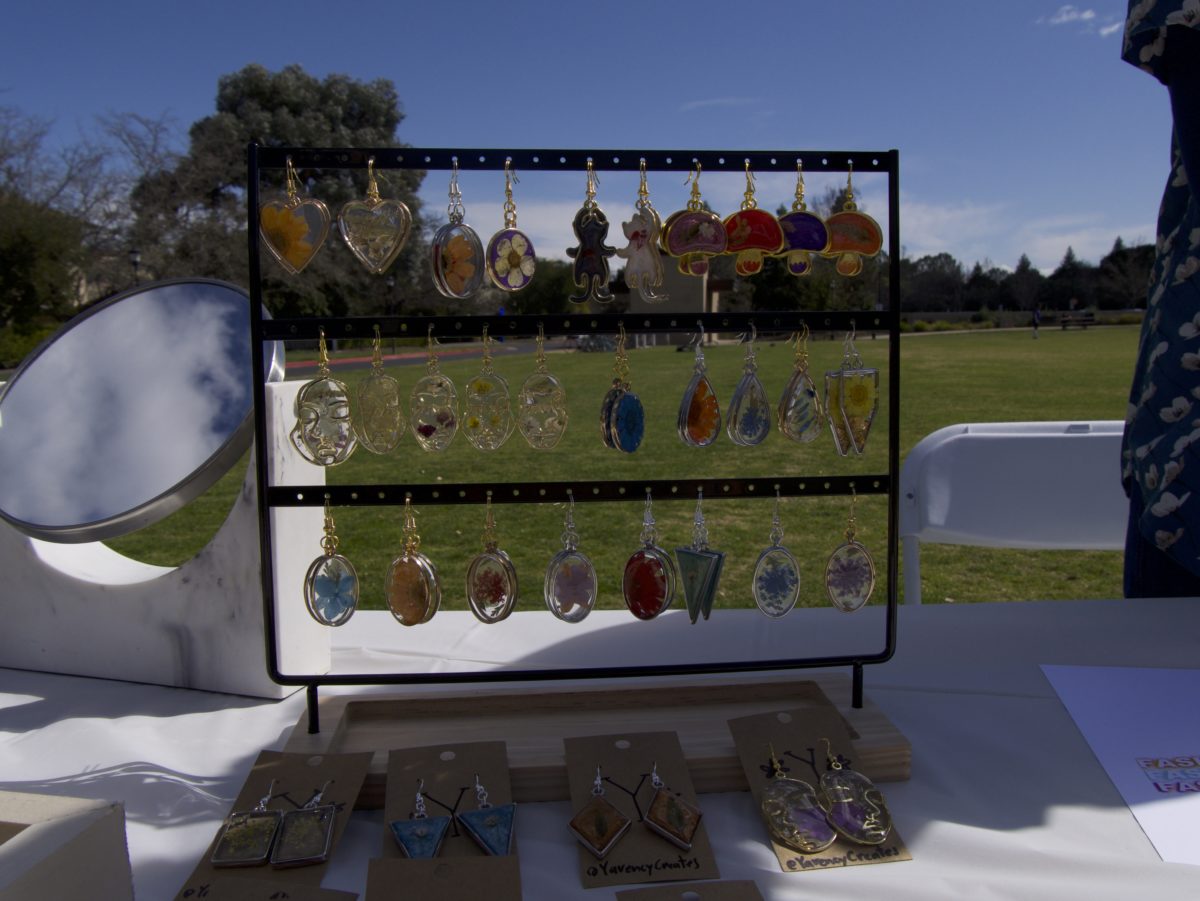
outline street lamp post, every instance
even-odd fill
[[[128,250],[128,258],[133,271],[133,281],[134,287],[139,283],[139,271],[141,260],[141,253],[137,248]]]

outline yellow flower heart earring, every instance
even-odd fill
[[[329,210],[323,202],[315,198],[301,199],[299,195],[299,179],[290,156],[286,160],[286,200],[265,202],[259,206],[259,233],[264,245],[274,259],[290,274],[297,274],[307,266],[327,238],[331,220]]]
[[[389,268],[403,249],[411,231],[412,216],[408,206],[398,199],[383,199],[379,191],[374,168],[375,159],[372,155],[368,160],[368,186],[366,199],[350,201],[344,204],[338,214],[339,230],[350,251],[372,273],[381,274]]]

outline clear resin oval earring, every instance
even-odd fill
[[[397,447],[407,427],[407,423],[403,411],[400,385],[395,379],[385,373],[383,366],[380,328],[375,324],[372,351],[372,371],[359,385],[357,390],[358,414],[355,420],[355,430],[359,443],[371,453],[382,455],[388,453]]]
[[[453,382],[439,370],[438,358],[430,324],[427,337],[428,354],[426,375],[420,378],[414,386],[410,395],[410,426],[418,443],[425,451],[442,451],[449,447],[458,430],[457,395]]]
[[[839,369],[825,372],[825,405],[836,447],[840,455],[863,455],[878,404],[879,369],[865,367],[854,343],[855,332],[853,322],[845,340],[843,358]]]
[[[304,384],[297,393],[294,406],[297,422],[289,434],[292,444],[306,460],[317,465],[326,466],[338,465],[349,458],[358,444],[352,421],[349,390],[343,382],[331,376],[324,331],[321,327],[318,342],[318,372],[316,378]]]
[[[669,554],[656,544],[657,540],[656,524],[653,516],[651,492],[647,489],[641,537],[642,545],[627,561],[622,582],[623,597],[628,608],[635,617],[644,620],[653,619],[670,607],[674,599],[677,577],[675,566]]]
[[[536,260],[534,248],[528,236],[516,228],[517,218],[512,186],[517,180],[509,158],[505,162],[504,172],[505,182],[504,228],[495,234],[488,243],[485,258],[488,275],[496,287],[509,293],[524,289],[532,280],[536,267]]]
[[[852,494],[852,500],[844,543],[833,551],[826,566],[825,583],[828,597],[833,605],[844,612],[855,612],[867,603],[874,589],[876,576],[873,560],[867,549],[856,540],[856,525],[855,511],[857,500],[856,494]]]
[[[366,199],[349,201],[343,205],[338,215],[339,230],[346,244],[354,256],[373,274],[382,274],[390,267],[399,255],[408,239],[412,224],[412,215],[407,205],[398,199],[383,199],[379,190],[374,168],[375,159],[372,155],[368,160],[368,186]]]
[[[614,296],[609,288],[610,269],[608,260],[617,250],[605,243],[609,229],[609,222],[595,200],[598,179],[593,168],[593,160],[589,157],[587,161],[587,177],[586,200],[573,220],[573,228],[578,244],[565,252],[573,261],[573,280],[578,293],[569,295],[568,300],[574,303],[585,303],[592,301],[606,303],[611,301]]]
[[[679,576],[690,621],[694,624],[701,615],[707,621],[713,608],[725,556],[723,552],[711,550],[708,545],[708,532],[702,510],[703,490],[699,489],[693,524],[693,541],[690,547],[677,548],[675,554],[678,564]]]
[[[760,796],[760,808],[772,839],[782,845],[801,853],[813,854],[832,846],[838,834],[829,823],[818,803],[816,791],[808,782],[787,776],[781,761],[776,758],[773,747],[770,751],[771,777]]]
[[[420,540],[410,499],[406,497],[404,515],[404,546],[401,555],[393,560],[386,575],[385,594],[388,607],[392,614],[402,625],[413,626],[427,622],[431,619],[440,607],[442,591],[437,570],[427,556],[420,552]]]
[[[734,443],[743,446],[753,446],[762,443],[769,433],[771,416],[770,404],[765,389],[758,377],[755,347],[756,329],[752,322],[750,335],[746,344],[743,375],[735,390],[730,404],[726,426],[727,434]]]
[[[698,323],[699,332],[696,338],[693,374],[681,400],[677,423],[677,431],[682,441],[689,446],[702,447],[710,445],[715,442],[721,431],[721,418],[719,402],[707,374],[703,349],[704,332],[702,323]]]
[[[541,450],[553,449],[565,434],[568,422],[568,411],[566,405],[566,391],[560,381],[548,371],[544,346],[544,328],[539,324],[536,346],[536,365],[534,373],[526,378],[518,395],[516,416],[518,429],[531,447]]]
[[[552,559],[547,567],[544,585],[544,597],[547,608],[557,618],[569,623],[579,623],[593,610],[598,594],[598,580],[593,564],[586,554],[578,549],[579,536],[575,526],[573,493],[568,491],[568,500],[561,539],[564,547]]]
[[[352,563],[345,557],[337,553],[339,545],[330,505],[329,495],[326,495],[324,510],[324,534],[321,543],[324,553],[313,561],[306,574],[304,584],[304,595],[306,606],[310,614],[317,622],[327,626],[339,626],[347,622],[356,610],[359,597],[359,582],[357,573]]]
[[[259,206],[259,233],[263,244],[274,259],[290,274],[297,274],[309,264],[327,238],[331,220],[329,210],[321,200],[314,198],[301,199],[299,195],[299,179],[290,156],[285,160],[286,199],[265,202]]]
[[[780,431],[789,439],[801,443],[808,443],[818,438],[824,427],[825,416],[817,390],[808,370],[807,340],[810,332],[805,322],[801,330],[794,336],[795,350],[793,370],[780,398],[777,410],[777,420]]]
[[[644,410],[639,397],[630,390],[628,357],[626,351],[626,333],[622,322],[619,327],[613,371],[614,375],[612,386],[603,400],[601,414],[601,434],[605,446],[632,454],[640,446],[644,433]]]
[[[506,552],[499,548],[492,509],[490,490],[487,497],[483,540],[484,550],[473,558],[468,566],[466,578],[467,599],[472,611],[481,622],[490,624],[499,622],[507,618],[516,605],[518,597],[518,581],[514,565]]]
[[[491,339],[485,324],[482,333],[482,363],[480,372],[467,382],[465,394],[463,427],[468,441],[479,450],[491,451],[500,448],[512,433],[514,423],[507,380],[493,370],[493,362],[491,354]]]
[[[794,607],[799,597],[800,577],[798,564],[794,556],[782,543],[784,535],[780,514],[781,501],[778,488],[776,488],[775,506],[769,539],[770,545],[761,552],[756,562],[752,579],[752,593],[758,609],[765,615],[774,618],[782,617]]]
[[[480,238],[473,228],[465,223],[465,211],[458,183],[458,161],[456,155],[452,160],[452,171],[449,188],[448,223],[440,227],[434,235],[430,247],[430,262],[435,288],[444,296],[455,299],[466,299],[475,293],[482,283],[485,272],[484,252]]]

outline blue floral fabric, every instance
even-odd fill
[[[1141,536],[1191,572],[1200,576],[1200,433],[1200,206],[1190,189],[1178,142],[1171,136],[1171,167],[1158,218],[1155,257],[1126,422],[1122,479],[1141,513],[1137,523]],[[1163,81],[1162,61],[1172,25],[1200,29],[1200,0],[1131,0],[1121,58]]]

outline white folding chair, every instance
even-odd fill
[[[923,438],[906,457],[900,473],[900,537],[903,550],[905,603],[921,604],[920,547],[921,542],[990,547],[1041,549],[1112,550],[1123,549],[1129,506],[1120,482],[1122,422],[1118,421],[957,424],[943,428]]]

